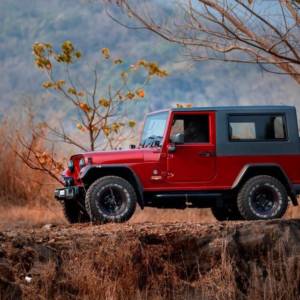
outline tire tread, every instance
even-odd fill
[[[248,194],[249,190],[252,186],[265,181],[270,182],[274,185],[279,189],[283,196],[283,206],[280,210],[279,214],[275,218],[279,218],[283,216],[287,208],[288,202],[288,198],[286,189],[282,183],[276,178],[272,176],[268,175],[259,175],[251,178],[243,185],[238,194],[237,201],[237,203],[238,209],[241,215],[247,220],[251,220],[260,219],[259,217],[255,216],[248,206],[247,203],[246,199],[248,198]]]
[[[104,176],[94,181],[88,189],[86,193],[85,202],[86,211],[87,211],[89,215],[91,220],[96,223],[119,222],[123,222],[128,220],[133,214],[136,208],[136,206],[137,198],[136,193],[133,187],[128,181],[121,177],[115,176]],[[107,182],[116,182],[116,181],[125,186],[132,199],[132,204],[129,208],[127,212],[122,218],[117,216],[118,217],[113,217],[109,220],[108,220],[100,215],[99,217],[99,212],[95,214],[95,211],[93,214],[93,210],[91,204],[93,200],[93,195],[95,188],[96,188],[100,185],[106,184],[104,183]],[[98,215],[98,219],[96,216],[94,215]]]

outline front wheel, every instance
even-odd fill
[[[97,223],[118,222],[124,222],[130,219],[136,208],[137,197],[134,189],[130,183],[124,179],[116,176],[105,176],[95,181],[89,188],[86,194],[85,207],[92,221]]]
[[[247,181],[241,189],[238,195],[237,202],[239,211],[243,217],[247,220],[264,220],[268,219],[281,218],[287,210],[288,202],[288,197],[287,192],[284,186],[280,181],[275,178],[271,176],[265,175],[260,175],[252,178]]]

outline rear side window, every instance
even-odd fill
[[[255,114],[251,115],[247,114],[248,115],[229,115],[229,139],[232,141],[243,141],[241,140],[260,141],[285,140],[287,139],[286,125],[284,116],[280,114]]]

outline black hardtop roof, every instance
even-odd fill
[[[295,110],[295,106],[281,105],[254,105],[252,106],[225,106],[205,107],[200,107],[180,108],[172,108],[169,110],[174,111],[180,111],[184,112],[195,111],[219,111],[234,112],[238,113],[239,112],[245,112],[249,111],[254,112],[269,112],[276,111],[274,112],[283,111]]]

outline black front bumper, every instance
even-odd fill
[[[83,188],[76,186],[70,186],[72,187],[67,187],[56,189],[54,193],[55,198],[59,201],[74,199],[78,198],[81,192],[81,189]]]

